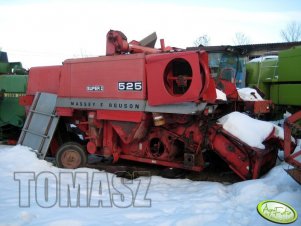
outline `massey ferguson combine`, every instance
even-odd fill
[[[157,37],[153,34],[139,42],[133,41],[129,43],[123,33],[110,30],[107,35],[107,56],[65,60],[61,66],[34,67],[30,69],[26,96],[22,97],[20,101],[28,109],[28,115],[21,135],[19,139],[19,144],[31,147],[42,160],[47,155],[55,156],[58,167],[73,168],[84,166],[87,162],[87,154],[101,155],[105,160],[115,162],[122,159],[196,171],[202,171],[207,164],[206,152],[215,152],[228,164],[233,171],[243,179],[257,178],[275,165],[280,141],[274,130],[263,140],[264,148],[253,147],[226,130],[216,120],[231,112],[245,110],[237,93],[235,84],[222,79],[215,81],[210,73],[207,53],[203,51],[188,51],[165,46],[162,39],[160,49],[153,48]],[[252,114],[260,114],[269,111],[270,101],[258,101],[255,108],[248,105],[248,110],[253,110]],[[217,100],[216,83],[220,85],[228,97],[227,101]],[[223,71],[223,73],[231,73],[231,68]]]

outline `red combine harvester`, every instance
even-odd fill
[[[276,161],[279,141],[272,133],[264,142],[266,149],[261,149],[250,146],[225,130],[217,122],[218,118],[237,109],[237,101],[241,101],[238,95],[234,84],[224,81],[225,91],[231,101],[220,101],[216,99],[216,81],[211,77],[208,65],[208,57],[206,51],[187,51],[165,46],[162,39],[160,49],[153,48],[157,37],[153,34],[139,42],[135,41],[128,43],[124,33],[110,30],[107,35],[107,56],[65,60],[62,66],[35,67],[30,69],[28,82],[27,95],[21,98],[20,102],[28,108],[28,116],[18,143],[37,150],[38,156],[43,159],[47,155],[55,156],[58,167],[73,168],[84,166],[87,161],[87,153],[99,155],[113,162],[123,159],[175,168],[179,168],[202,172],[206,164],[205,152],[212,151],[217,153],[230,167],[233,171],[243,179],[257,178],[273,167]],[[256,107],[257,113],[266,112],[267,108]],[[255,103],[267,107],[269,102],[263,101]]]

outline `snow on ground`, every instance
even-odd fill
[[[107,174],[94,169],[82,168],[75,170],[59,169],[44,160],[38,160],[33,152],[26,147],[18,146],[0,146],[0,226],[31,225],[63,226],[70,225],[74,226],[95,225],[181,225],[188,226],[193,225],[218,226],[222,225],[241,226],[250,225],[263,226],[276,225],[264,219],[258,214],[256,208],[259,202],[266,200],[276,200],[287,203],[294,207],[299,214],[301,213],[301,186],[283,171],[288,167],[285,163],[274,168],[265,176],[260,179],[241,182],[229,185],[213,182],[207,182],[191,181],[187,179],[166,179],[158,176],[148,177],[140,177],[127,187],[117,182],[122,181],[111,174]],[[90,207],[59,207],[59,201],[64,206],[68,197],[62,190],[68,185],[68,175],[76,175],[76,183],[80,183],[83,187],[88,186],[91,194]],[[115,194],[116,202],[111,208],[105,194],[115,193],[116,189],[124,193],[125,200],[129,201],[128,197],[136,196],[129,192],[129,187],[135,191],[139,181],[140,187],[135,203],[136,207],[130,206],[126,207]],[[86,202],[85,197],[86,193],[84,189],[79,192],[80,202],[83,206]],[[105,207],[95,207],[99,200],[99,188],[102,192],[102,200]],[[76,204],[76,197],[77,191],[71,189],[71,203]],[[26,205],[30,200],[30,207],[19,207],[19,189],[21,190],[20,199],[22,206]],[[98,174],[102,180],[101,189],[95,179]],[[55,185],[55,178],[59,178],[62,173],[60,186]],[[30,198],[28,199],[27,185],[26,181],[30,183]],[[290,225],[294,226],[301,225],[300,216],[297,221]],[[145,198],[143,193],[150,181],[150,185]],[[106,178],[109,182],[112,178],[114,186],[106,184]],[[46,205],[48,201],[55,204],[51,207]],[[37,181],[28,181],[35,177]],[[151,207],[147,206],[151,199]],[[48,175],[48,181],[43,176]],[[95,181],[90,186],[90,180]],[[121,205],[125,208],[117,208]]]
[[[247,101],[259,101],[264,99],[258,94],[258,93],[255,89],[251,88],[240,88],[242,89],[237,89],[239,95],[242,100]]]

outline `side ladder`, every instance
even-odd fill
[[[35,97],[31,106],[25,122],[20,136],[18,142],[18,144],[30,147],[36,152],[39,159],[44,159],[45,157],[56,128],[59,120],[59,117],[55,115],[55,109],[56,105],[57,95],[48,93],[36,93]]]

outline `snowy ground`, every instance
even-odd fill
[[[276,200],[287,203],[294,207],[299,214],[301,214],[301,187],[283,170],[289,167],[285,164],[281,164],[270,171],[267,175],[260,179],[241,182],[230,185],[212,182],[197,182],[184,179],[167,179],[156,176],[150,177],[142,177],[136,180],[131,184],[127,180],[127,187],[120,183],[123,179],[96,170],[84,168],[75,170],[58,169],[45,161],[37,159],[34,153],[21,146],[1,146],[0,147],[0,225],[43,225],[56,226],[113,225],[204,225],[209,226],[234,225],[277,225],[262,218],[257,212],[256,208],[259,202],[266,200]],[[76,182],[83,186],[78,194],[76,190],[71,191],[71,205],[76,205],[76,200],[79,200],[82,207],[66,207],[66,201],[68,197],[64,191],[71,179],[67,176],[74,175],[77,171]],[[126,198],[122,201],[116,192],[118,190],[124,194]],[[61,175],[61,188],[53,182],[56,177],[58,182]],[[110,205],[109,194],[115,193],[111,208]],[[136,196],[134,192],[138,190],[134,207],[130,199]],[[301,225],[301,217],[290,225]],[[96,179],[97,174],[101,179],[102,187],[100,188]],[[104,207],[96,207],[101,199]],[[28,190],[27,181],[30,185],[30,196],[28,196]],[[85,185],[89,188],[89,196],[85,190]],[[90,200],[89,207],[86,207],[87,202],[86,197]],[[129,188],[133,189],[134,193],[129,192]],[[148,187],[148,191],[145,197],[143,196]],[[101,189],[102,196],[98,195]],[[44,180],[48,174],[48,180]],[[31,207],[25,207],[28,203]],[[28,181],[34,178],[37,180]],[[140,181],[140,188],[137,188]],[[75,195],[79,194],[79,199]],[[49,182],[50,187],[46,186]],[[113,182],[105,183],[112,180]]]

